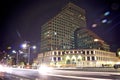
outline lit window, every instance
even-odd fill
[[[54,35],[57,35],[57,32],[54,32]]]

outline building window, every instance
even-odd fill
[[[66,54],[64,53],[66,52],[62,52],[62,55]]]
[[[87,57],[87,60],[90,61],[90,57]]]
[[[58,57],[58,61],[61,61],[61,57]]]
[[[92,61],[96,60],[95,59],[94,55],[93,57],[92,55]]]
[[[55,55],[58,53],[54,52],[54,56]]]
[[[96,56],[97,60],[99,60],[98,56],[97,58]]]
[[[85,55],[85,51],[81,52]]]
[[[66,61],[66,64],[70,64],[71,63],[69,59]]]
[[[58,52],[58,56],[59,55],[62,53]]]
[[[53,60],[56,61],[56,57],[54,57]]]
[[[85,57],[83,57],[82,60],[85,61]]]
[[[91,51],[91,54],[93,54],[93,51]]]
[[[81,54],[82,52],[83,51],[79,51],[77,52]]]
[[[66,55],[67,54],[70,52],[66,51]]]
[[[74,51],[74,53],[77,53],[77,51]]]
[[[72,64],[76,64],[76,62],[74,58],[72,61]]]
[[[81,59],[78,59],[78,63],[80,60]]]
[[[70,53],[73,53],[73,51],[70,51]]]
[[[87,55],[89,55],[89,51],[87,51]]]

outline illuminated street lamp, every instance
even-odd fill
[[[36,46],[32,46],[33,49],[36,49]]]
[[[23,45],[22,43],[22,48],[25,49],[27,48],[27,44],[25,42]]]
[[[32,47],[32,49],[36,49],[36,46],[31,46],[27,43],[24,43],[22,46],[23,49],[28,49],[28,61],[27,62],[29,65],[30,61],[30,55],[31,51],[30,53]]]

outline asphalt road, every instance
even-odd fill
[[[4,79],[2,80],[120,80],[120,73],[118,72],[98,72],[84,71],[80,71],[74,70],[74,69],[70,71],[71,70],[65,70],[59,69],[61,70],[55,69],[49,70],[45,73],[41,73],[42,71],[39,72],[38,70],[30,69],[25,69],[11,68],[9,73],[9,71],[6,71],[8,72],[4,74]]]

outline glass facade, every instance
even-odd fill
[[[79,28],[81,29],[77,29],[75,32],[75,48],[78,49],[98,49],[108,51],[110,50],[109,45],[108,45],[99,37],[94,33],[91,31],[85,28]]]

